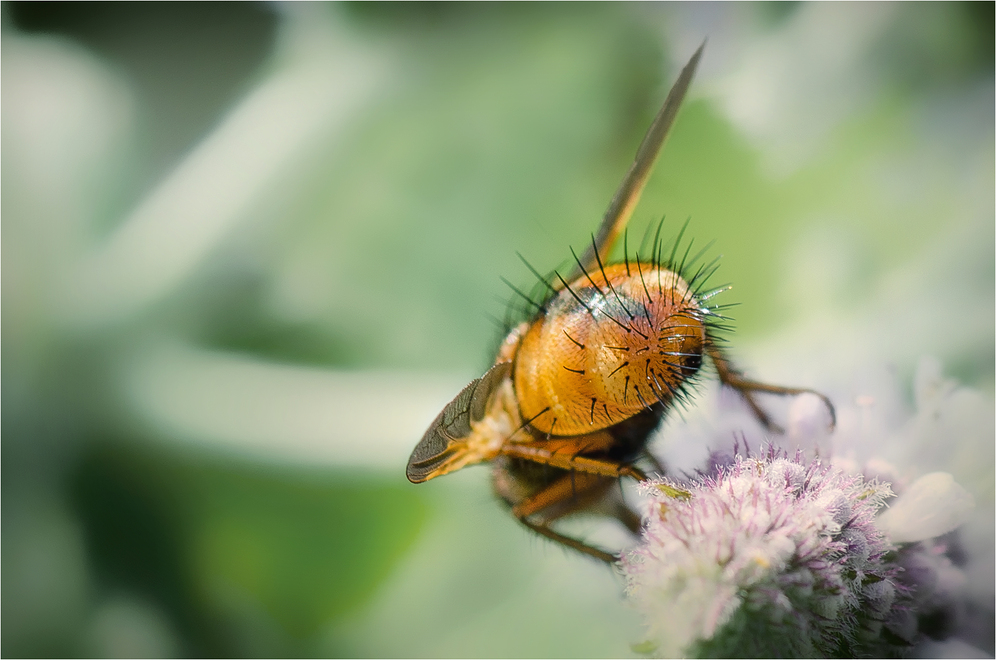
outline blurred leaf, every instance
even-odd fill
[[[339,472],[302,472],[237,463],[195,459],[165,452],[122,451],[120,446],[104,445],[93,449],[73,480],[77,508],[86,525],[88,553],[105,585],[126,585],[163,606],[193,643],[193,655],[307,654],[314,637],[342,615],[361,605],[384,579],[413,540],[426,514],[422,500],[399,478]],[[248,642],[244,635],[227,633],[252,627],[248,624],[273,628],[273,639],[260,650]],[[263,617],[262,622],[244,620],[254,612]]]
[[[201,473],[192,550],[198,582],[207,586],[206,598],[214,599],[214,588],[233,588],[254,599],[294,638],[305,639],[317,633],[333,619],[358,606],[389,573],[392,566],[410,544],[426,515],[421,501],[404,481],[376,475],[313,475],[303,479],[294,474],[238,473],[226,469]]]

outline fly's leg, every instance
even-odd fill
[[[557,532],[550,527],[550,522],[583,508],[588,504],[602,496],[612,482],[603,477],[591,474],[578,473],[565,475],[512,507],[512,513],[522,524],[539,534],[572,549],[610,564],[617,561],[618,557],[574,538]],[[623,520],[624,524],[629,525],[631,521]],[[541,513],[550,509],[546,516]]]
[[[612,564],[618,561],[619,557],[552,530],[545,522],[539,523],[531,521],[527,518],[520,517],[519,519],[526,527],[547,538],[604,562],[608,564]]]
[[[615,516],[632,534],[637,535],[640,533],[642,526],[642,520],[640,516],[624,503],[620,503],[616,509]]]
[[[818,396],[826,406],[831,418],[830,429],[834,429],[836,422],[835,409],[828,397],[817,391],[806,388],[794,388],[767,384],[747,379],[731,365],[728,359],[714,346],[710,346],[707,350],[717,370],[720,380],[723,384],[736,390],[751,409],[758,420],[770,431],[781,434],[785,431],[771,420],[769,415],[760,407],[753,394],[759,392],[780,395],[796,395],[808,393]]]
[[[633,466],[607,460],[556,452],[533,444],[508,444],[501,449],[501,454],[570,471],[574,471],[617,479],[621,477],[631,477],[639,481],[645,480],[646,476],[642,471]]]

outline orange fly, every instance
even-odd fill
[[[541,535],[609,563],[618,557],[553,529],[552,522],[577,512],[594,512],[615,517],[636,534],[641,520],[622,500],[613,486],[619,478],[646,479],[636,463],[642,460],[658,466],[647,450],[647,442],[669,408],[685,397],[706,356],[711,360],[722,384],[736,390],[766,427],[779,431],[753,397],[757,392],[787,395],[811,392],[821,397],[833,415],[833,408],[827,397],[808,389],[773,386],[745,379],[731,364],[716,342],[723,318],[709,299],[721,290],[704,291],[702,285],[714,268],[712,264],[692,271],[686,254],[678,260],[677,239],[666,258],[656,236],[648,256],[626,254],[622,263],[607,264],[609,253],[630,218],[688,88],[703,51],[704,43],[683,69],[640,146],[634,162],[617,191],[591,244],[568,277],[545,278],[529,266],[547,289],[542,305],[522,295],[538,308],[532,319],[513,328],[501,345],[493,367],[461,391],[433,422],[408,459],[407,478],[417,484],[479,462],[493,462],[493,487],[519,521]]]

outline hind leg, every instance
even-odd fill
[[[551,522],[600,502],[615,483],[612,479],[588,473],[569,472],[512,506],[512,513],[526,527],[547,538],[582,553],[610,564],[618,560],[617,556],[578,539],[566,535],[552,529]],[[621,502],[612,514],[634,533],[638,531],[640,523],[639,517]]]

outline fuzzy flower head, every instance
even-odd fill
[[[685,485],[665,480],[649,482],[643,487],[651,501],[643,545],[625,554],[622,561],[630,598],[647,617],[648,637],[645,649],[664,656],[741,657],[815,657],[831,655],[880,654],[887,651],[882,642],[883,623],[902,608],[905,590],[896,583],[897,566],[889,561],[893,548],[874,523],[875,515],[892,493],[889,486],[845,473],[819,462],[805,464],[800,457],[790,460],[770,451],[762,458],[737,456],[732,463]]]

